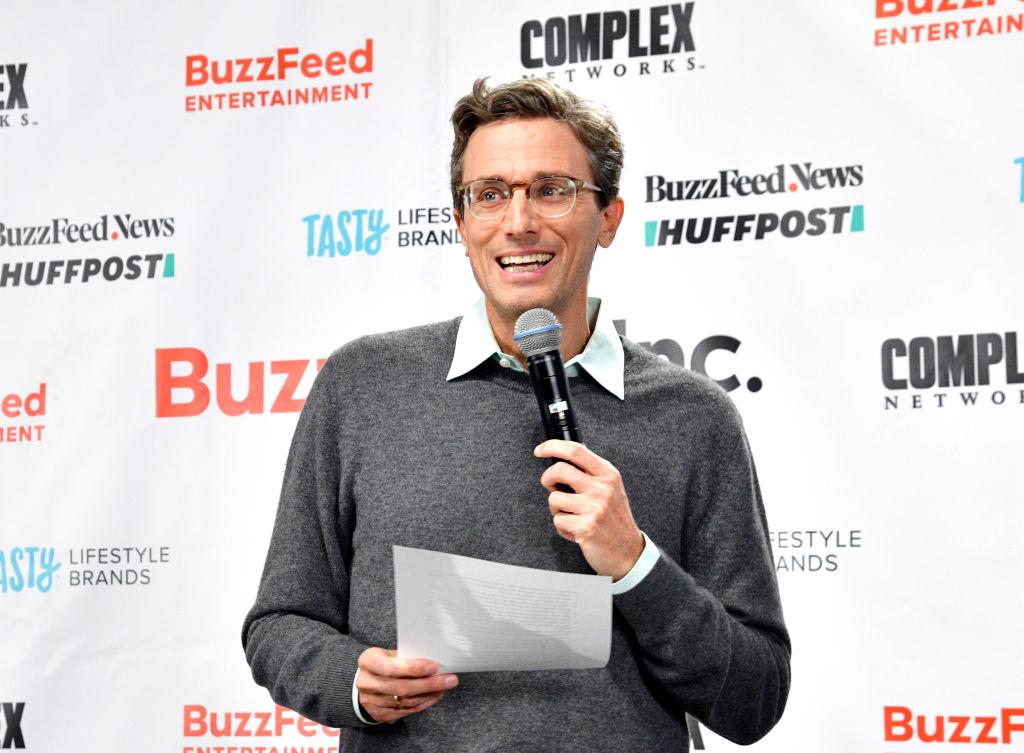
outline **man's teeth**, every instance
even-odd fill
[[[517,272],[532,272],[538,270],[551,259],[553,258],[553,254],[544,253],[515,256],[510,256],[500,257],[499,261],[502,267],[510,271]]]

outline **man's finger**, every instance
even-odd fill
[[[589,528],[586,522],[581,519],[582,516],[564,513],[558,513],[553,516],[553,523],[557,533],[563,538],[574,543],[578,543],[580,539],[589,532]]]
[[[392,698],[396,695],[402,697],[410,697],[444,691],[456,686],[458,682],[457,676],[450,674],[436,675],[424,678],[390,678],[368,673],[361,673],[355,686],[359,691]]]
[[[570,463],[588,474],[596,475],[604,469],[607,461],[594,453],[582,444],[566,440],[551,439],[542,443],[533,450],[536,457],[556,457]]]
[[[588,511],[590,506],[588,502],[581,498],[579,494],[574,494],[556,490],[550,493],[548,499],[549,511],[553,516],[559,513],[564,513],[576,515],[582,514]]]
[[[572,488],[576,493],[580,493],[593,479],[580,469],[565,462],[559,462],[546,469],[540,479],[541,484],[550,491],[555,491],[560,483]]]
[[[386,677],[404,678],[413,677],[424,677],[436,674],[439,668],[436,662],[428,659],[411,659],[397,658],[395,649],[389,650],[374,647],[366,650],[360,656],[358,663],[359,667],[375,674]]]

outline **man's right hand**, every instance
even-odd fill
[[[454,688],[458,683],[458,677],[453,674],[437,674],[439,667],[436,662],[426,659],[398,659],[396,650],[374,647],[365,650],[358,659],[359,673],[356,684],[359,702],[376,722],[391,724],[408,715],[422,711],[437,703],[448,689]],[[400,704],[396,703],[396,695]]]

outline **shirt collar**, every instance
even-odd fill
[[[591,329],[591,335],[584,350],[566,364],[567,371],[572,372],[574,366],[583,369],[605,389],[620,399],[624,401],[624,353],[621,341],[609,315],[598,298],[588,298],[588,318]],[[487,317],[484,298],[482,296],[471,309],[464,314],[460,323],[451,365],[446,380],[451,380],[467,373],[489,358],[505,359],[520,371],[524,369],[513,356],[502,353],[496,342]]]

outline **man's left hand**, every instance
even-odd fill
[[[631,570],[643,551],[646,542],[634,520],[620,473],[616,467],[580,443],[562,440],[547,440],[533,450],[536,457],[557,459],[568,462],[556,462],[541,475],[541,483],[549,492],[549,507],[555,527],[560,536],[579,545],[586,560],[597,574],[610,576],[617,582]],[[576,493],[559,491],[558,483],[571,487]]]

